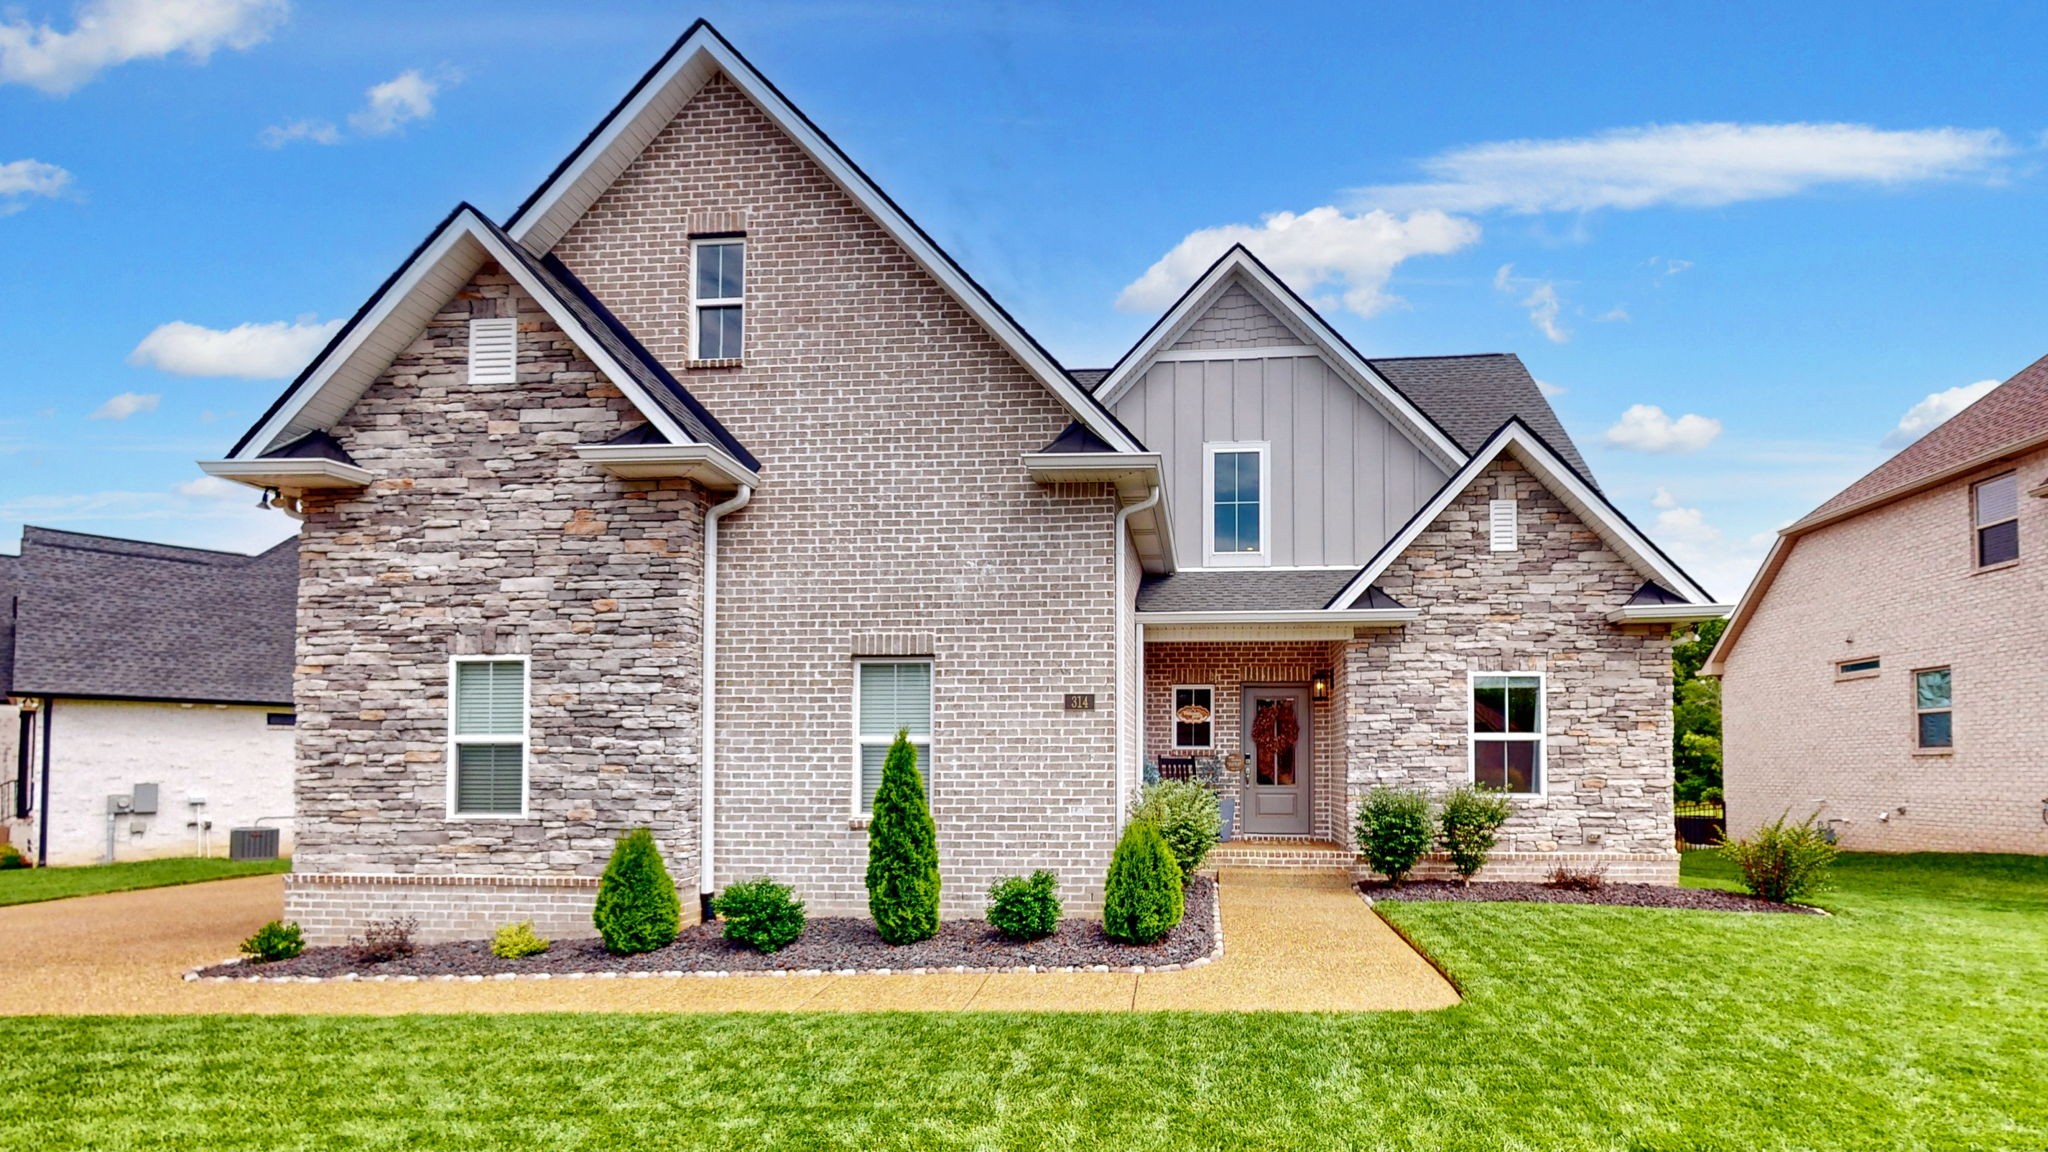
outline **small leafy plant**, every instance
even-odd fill
[[[866,876],[870,913],[883,940],[893,946],[927,940],[938,933],[941,884],[933,823],[907,731],[900,731],[886,754],[869,827],[869,855]]]
[[[1057,892],[1058,882],[1056,875],[1047,870],[1038,870],[1029,877],[1011,877],[1000,880],[991,887],[987,915],[988,922],[1004,937],[1018,941],[1041,940],[1057,931],[1062,908]]]
[[[1831,886],[1830,869],[1840,852],[1811,815],[1797,824],[1788,824],[1789,813],[1760,828],[1750,837],[1734,840],[1724,838],[1718,850],[1740,870],[1745,890],[1761,899],[1784,903],[1825,891]]]
[[[1134,822],[1128,825],[1115,848],[1106,881],[1103,929],[1108,938],[1122,943],[1151,944],[1165,936],[1184,916],[1184,895],[1179,864],[1157,828],[1146,822]]]
[[[1373,870],[1387,877],[1390,884],[1397,885],[1414,867],[1433,842],[1436,826],[1427,797],[1416,791],[1380,786],[1372,789],[1361,802],[1355,821],[1355,830],[1360,850]]]
[[[254,963],[266,963],[289,959],[301,955],[305,946],[301,930],[298,924],[274,920],[261,927],[241,944],[240,952]]]
[[[724,923],[723,934],[725,939],[751,947],[763,953],[773,953],[797,940],[806,925],[806,914],[803,902],[795,896],[792,888],[765,877],[730,885],[713,901],[713,911]]]
[[[1473,876],[1483,868],[1490,853],[1496,844],[1498,829],[1512,816],[1512,809],[1506,798],[1496,793],[1482,792],[1469,787],[1458,787],[1445,797],[1440,815],[1440,843],[1462,881],[1469,886]]]
[[[593,921],[609,953],[622,955],[650,952],[672,943],[680,929],[680,900],[650,830],[640,827],[619,838],[600,882],[593,913]]]
[[[544,953],[550,948],[551,942],[537,934],[531,919],[500,927],[495,933],[491,947],[492,955],[502,959],[519,959]]]
[[[411,916],[384,920],[372,920],[366,923],[362,936],[350,939],[350,943],[356,962],[365,964],[384,963],[410,954],[416,949],[413,937],[417,927],[417,920]]]
[[[1150,823],[1157,827],[1179,864],[1183,880],[1191,876],[1219,841],[1221,830],[1220,808],[1216,795],[1208,788],[1194,781],[1168,781],[1149,785],[1142,790],[1130,813],[1131,819]]]
[[[19,848],[11,843],[0,843],[0,870],[12,870],[25,869],[31,867],[31,861],[21,852]]]
[[[1597,865],[1584,869],[1576,870],[1564,865],[1560,865],[1552,870],[1545,882],[1545,886],[1553,889],[1591,893],[1600,891],[1604,887],[1606,874],[1605,865]]]

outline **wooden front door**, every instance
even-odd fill
[[[1312,720],[1309,689],[1305,686],[1247,686],[1243,687],[1241,748],[1246,761],[1242,824],[1245,833],[1253,835],[1308,835],[1311,829]]]

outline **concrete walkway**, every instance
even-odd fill
[[[9,949],[0,967],[0,1014],[273,1013],[369,1014],[492,1012],[958,1011],[1349,1011],[1437,1009],[1457,1003],[1458,995],[1439,973],[1369,910],[1340,874],[1228,868],[1220,876],[1226,955],[1212,964],[1175,973],[1023,973],[451,982],[290,984],[185,982],[182,972],[233,955],[241,939],[281,912],[282,878],[270,876],[0,908],[0,936]]]

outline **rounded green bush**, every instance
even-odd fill
[[[1469,787],[1458,787],[1444,799],[1440,819],[1440,839],[1443,848],[1461,879],[1466,883],[1482,868],[1496,843],[1498,830],[1513,813],[1508,800],[1500,793],[1482,792]]]
[[[882,939],[892,945],[918,942],[936,936],[939,924],[940,881],[934,826],[916,764],[916,753],[905,732],[900,732],[887,753],[869,827],[869,856],[866,879],[871,916]]]
[[[1157,827],[1178,862],[1183,880],[1190,877],[1220,840],[1221,826],[1220,808],[1216,795],[1205,786],[1193,781],[1167,781],[1144,787],[1132,809],[1131,820],[1150,823]]]
[[[258,964],[293,958],[301,954],[305,946],[301,930],[298,924],[273,920],[260,928],[240,945],[240,952]]]
[[[608,951],[617,954],[645,953],[665,946],[674,940],[680,929],[680,900],[650,831],[642,827],[620,837],[601,880],[593,914],[594,923]]]
[[[804,902],[796,898],[791,888],[765,877],[730,885],[713,901],[713,911],[724,923],[723,934],[725,939],[751,947],[763,953],[773,953],[797,941],[806,925]]]
[[[1756,830],[1752,837],[1736,840],[1724,839],[1718,851],[1740,869],[1743,887],[1752,895],[1781,904],[1823,892],[1831,886],[1831,867],[1840,851],[1828,838],[1827,830],[1816,824],[1816,817],[1811,815],[1798,824],[1788,824],[1788,813]]]
[[[1427,797],[1420,792],[1380,786],[1373,788],[1362,801],[1356,818],[1355,827],[1359,849],[1373,870],[1387,877],[1390,883],[1398,884],[1422,857],[1435,837],[1435,824]]]
[[[1106,882],[1103,924],[1105,935],[1121,943],[1146,944],[1155,943],[1183,919],[1184,893],[1179,863],[1156,826],[1141,821],[1128,824],[1114,851]]]
[[[1057,931],[1062,909],[1057,893],[1058,881],[1056,875],[1046,870],[1038,870],[1029,877],[1010,877],[997,881],[990,889],[987,920],[1002,935],[1012,940],[1025,941],[1047,937]]]
[[[491,951],[494,956],[503,959],[518,959],[547,952],[552,943],[535,932],[533,921],[527,920],[499,927],[494,936]]]

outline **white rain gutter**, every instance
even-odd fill
[[[1121,833],[1125,792],[1124,774],[1128,743],[1123,712],[1127,689],[1125,620],[1127,611],[1125,591],[1125,537],[1128,520],[1132,515],[1155,507],[1164,495],[1163,485],[1153,484],[1146,499],[1120,509],[1115,518],[1113,545],[1115,596],[1114,624],[1115,636],[1114,705],[1116,709],[1114,749],[1113,787],[1116,791],[1113,801],[1113,831]],[[1143,721],[1143,707],[1134,707],[1132,714],[1140,725]]]
[[[699,886],[700,896],[713,893],[715,831],[714,808],[715,709],[718,546],[718,525],[723,516],[746,506],[754,491],[753,486],[742,483],[733,497],[708,509],[704,518],[704,592],[703,603],[700,713],[702,725],[702,742],[700,758],[700,803]]]

